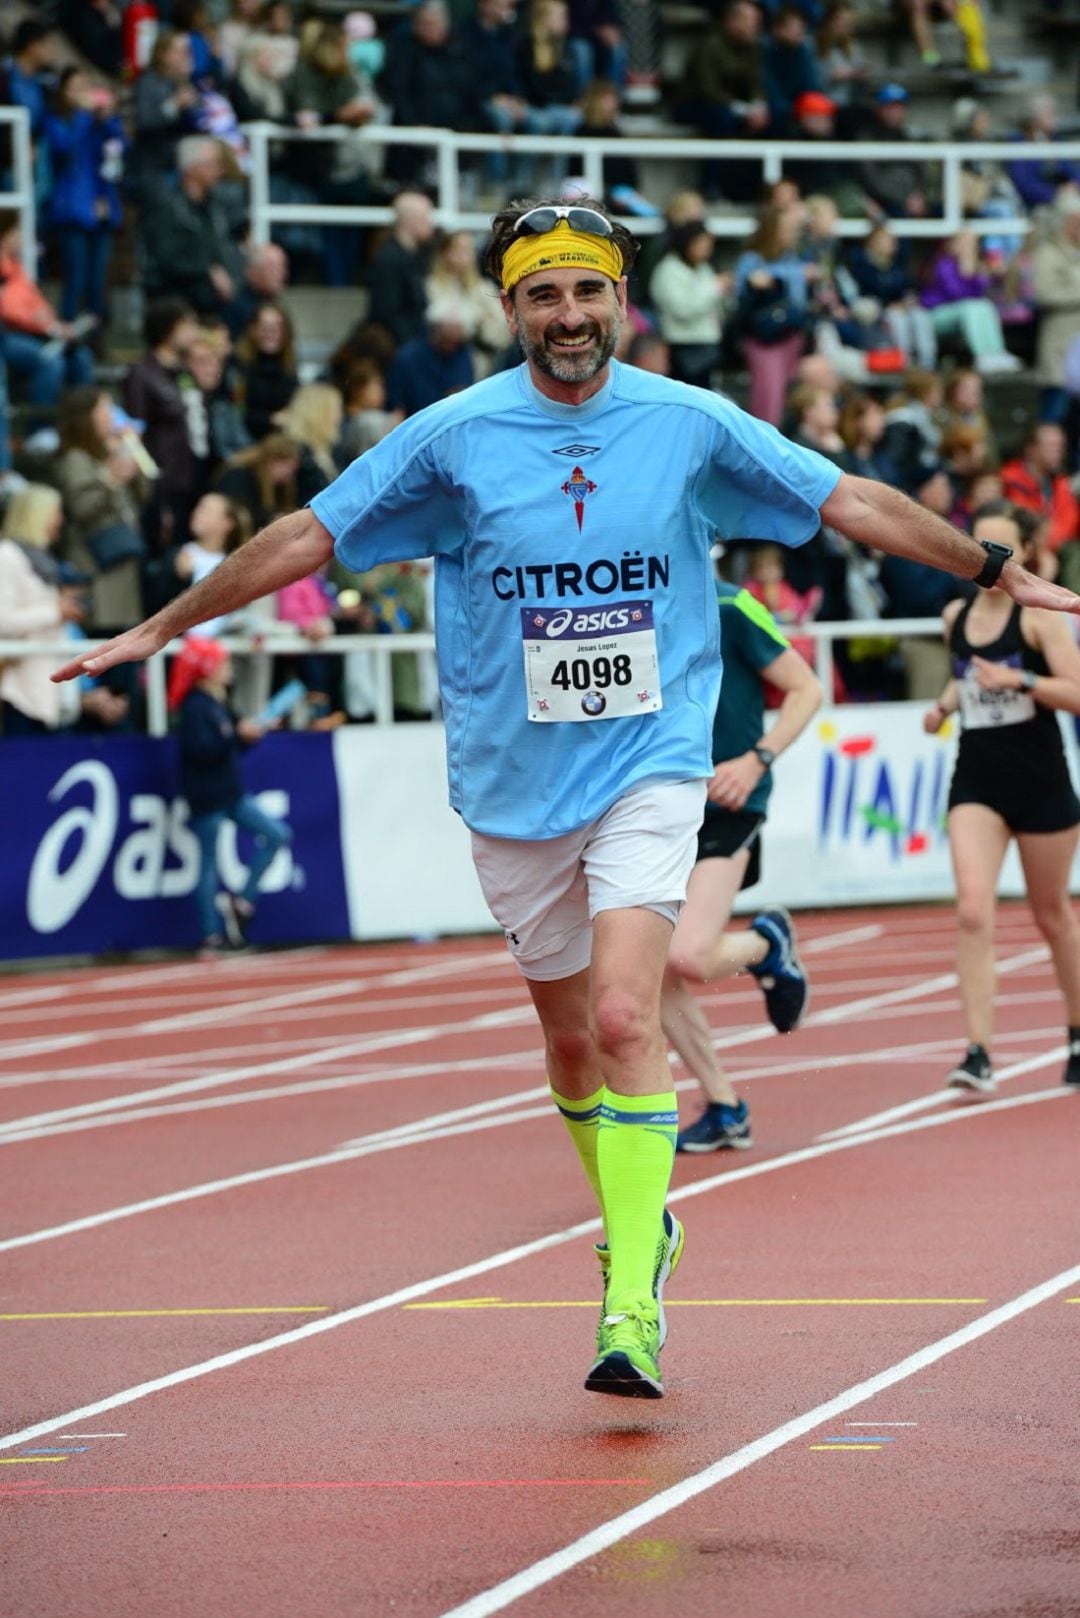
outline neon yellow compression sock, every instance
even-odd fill
[[[624,1301],[652,1297],[655,1260],[673,1162],[677,1125],[677,1107],[674,1089],[648,1096],[624,1096],[604,1089],[597,1144],[597,1162],[612,1266],[607,1291],[609,1312]]]
[[[562,1117],[603,1216],[604,1206],[597,1163],[598,1128],[604,1093],[603,1086],[587,1098],[572,1100],[561,1096],[551,1087],[552,1099]]]

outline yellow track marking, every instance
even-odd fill
[[[843,1443],[839,1444],[817,1444],[808,1446],[811,1451],[837,1451],[860,1450],[879,1450],[886,1447],[880,1444],[856,1443]]]
[[[665,1308],[729,1307],[892,1306],[949,1305],[984,1305],[988,1300],[984,1298],[765,1298],[753,1299],[731,1298],[703,1300],[665,1299]],[[405,1304],[403,1309],[418,1310],[583,1308],[594,1309],[598,1306],[596,1300],[513,1301],[497,1298],[478,1298]]]
[[[0,1313],[0,1321],[29,1321],[204,1316],[230,1316],[284,1314],[311,1314],[326,1311],[329,1306],[268,1306],[262,1307],[180,1308],[72,1311],[66,1312],[14,1313]]]
[[[64,1455],[44,1456],[0,1458],[0,1465],[33,1464],[52,1464],[66,1461],[68,1457]]]

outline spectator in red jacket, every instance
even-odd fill
[[[1055,552],[1065,543],[1080,538],[1080,504],[1063,469],[1066,450],[1066,437],[1063,429],[1055,424],[1042,421],[1030,429],[1019,457],[1005,464],[1002,469],[1003,491],[1005,498],[1020,506],[1038,513],[1049,521],[1048,546]]]

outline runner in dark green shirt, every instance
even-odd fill
[[[736,892],[759,881],[761,869],[760,836],[772,787],[772,762],[796,739],[821,704],[823,692],[815,675],[789,644],[768,610],[745,590],[720,582],[716,588],[721,623],[722,687],[713,727],[714,772],[686,900],[672,942],[662,1004],[664,1034],[706,1093],[705,1113],[678,1136],[677,1150],[696,1153],[752,1145],[749,1111],[719,1064],[708,1024],[691,987],[747,969],[761,982],[770,1019],[779,1032],[792,1032],[805,1012],[809,988],[798,958],[791,919],[785,909],[762,910],[744,932],[726,932]],[[765,688],[768,683],[783,692],[783,701],[767,737],[764,732]]]

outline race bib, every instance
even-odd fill
[[[636,601],[582,609],[529,607],[521,610],[528,720],[538,722],[575,722],[628,717],[661,709],[662,704],[652,601]]]
[[[963,728],[969,730],[1007,726],[1030,721],[1036,717],[1036,703],[1030,694],[1021,690],[985,690],[980,687],[972,665],[968,665],[962,677],[957,680],[957,692]],[[1019,660],[1010,660],[1010,666],[1020,667]]]

